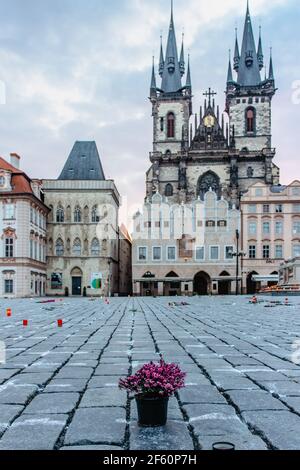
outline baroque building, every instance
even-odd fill
[[[176,253],[177,268],[172,271],[177,279],[177,289],[171,289],[172,293],[216,293],[221,291],[225,281],[218,279],[226,271],[228,286],[234,277],[240,292],[242,288],[241,265],[234,267],[234,256],[239,260],[242,256],[240,243],[241,239],[241,226],[232,222],[229,212],[239,210],[243,196],[254,185],[258,183],[271,187],[279,184],[279,168],[274,164],[275,150],[272,146],[271,118],[272,114],[272,101],[276,91],[272,56],[268,68],[268,73],[263,79],[264,58],[261,32],[256,46],[248,4],[241,49],[236,35],[233,63],[229,58],[226,86],[226,111],[222,113],[216,103],[216,93],[210,88],[204,94],[205,99],[199,113],[193,114],[192,78],[190,56],[186,67],[184,43],[178,55],[174,20],[173,5],[172,9],[166,50],[161,42],[158,70],[160,79],[159,87],[153,60],[150,94],[153,120],[153,149],[150,155],[151,165],[146,175],[146,198],[143,213],[136,214],[133,248],[133,277],[135,294],[140,295],[143,289],[140,249],[149,256],[144,266],[152,268],[145,273],[151,278],[157,294],[167,293],[169,281],[167,274],[168,268],[163,253],[167,247],[160,246],[161,259],[154,258],[154,251],[158,253],[164,224],[172,223],[172,218],[180,206],[194,208],[190,213],[194,216],[195,206],[202,204],[204,208],[202,220],[198,218],[193,231],[177,232],[176,237],[170,234],[170,240]],[[204,250],[209,253],[211,247],[222,247],[212,266],[207,262],[209,258],[197,259],[197,231],[201,226],[210,229],[205,233]],[[206,215],[207,194],[211,197],[212,192],[221,204],[226,205],[226,217],[219,218],[217,209],[211,218]],[[155,211],[150,210],[159,197],[164,205],[174,206],[167,218],[153,219]],[[231,269],[224,270],[223,246],[225,241],[231,247]],[[142,247],[140,238],[149,229],[156,227]],[[197,280],[202,272],[207,280],[205,289],[199,287]],[[188,241],[190,250],[179,250],[179,245]],[[180,219],[173,222],[174,234]],[[180,255],[185,251],[191,253],[188,257]],[[191,219],[189,226],[194,226]],[[225,231],[229,237],[224,238]]]
[[[75,295],[108,296],[119,293],[119,260],[124,250],[119,251],[119,223],[118,218],[120,202],[120,196],[113,181],[105,178],[97,147],[95,142],[76,142],[58,180],[44,180],[43,184],[45,195],[45,200],[51,211],[48,218],[47,295]],[[128,261],[128,254],[125,249],[125,266]],[[126,286],[122,285],[123,294],[127,293]]]
[[[46,289],[46,222],[49,209],[44,202],[44,197],[41,180],[31,180],[20,168],[20,157],[16,154],[12,154],[10,163],[0,157],[0,262],[0,297],[12,298],[17,297],[33,297],[45,295]]]
[[[242,250],[245,255],[242,259],[243,293],[256,293],[262,286],[271,285],[278,282],[279,266],[287,260],[300,259],[300,181],[295,181],[287,186],[270,186],[259,182],[250,187],[248,191],[241,200],[242,226]]]

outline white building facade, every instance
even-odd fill
[[[19,168],[19,157],[15,154],[11,154],[11,164],[0,157],[0,277],[0,297],[14,298],[19,297],[32,297],[45,295],[46,289],[46,221],[49,210],[43,201],[42,185],[40,181],[32,180],[23,172]]]

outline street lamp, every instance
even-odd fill
[[[240,234],[239,230],[236,230],[236,252],[234,253],[232,252],[231,254],[233,258],[236,257],[236,295],[239,295],[239,260],[245,256],[246,256],[245,253],[239,251],[239,246]]]
[[[109,270],[108,279],[108,296],[110,299],[111,295],[111,267],[110,269],[111,265],[111,260],[108,260],[108,266]]]

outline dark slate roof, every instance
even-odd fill
[[[105,180],[105,178],[101,162],[97,147],[96,142],[80,142],[76,141],[62,172],[58,180]]]
[[[164,63],[164,67],[162,75],[162,81],[161,88],[164,93],[176,93],[182,89],[180,66],[178,58],[178,52],[176,39],[174,22],[173,15],[173,6],[172,8],[170,26],[165,59]],[[172,69],[171,71],[170,64],[172,64]]]
[[[247,10],[244,31],[240,62],[238,73],[238,77],[237,81],[239,85],[244,86],[256,86],[261,83],[261,79],[256,47],[254,37],[251,20],[249,9],[249,6],[247,6]],[[250,66],[246,64],[248,56],[252,57],[252,62]]]

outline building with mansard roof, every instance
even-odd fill
[[[159,196],[164,203],[176,206],[193,206],[202,202],[205,207],[207,194],[213,192],[219,200],[228,205],[227,211],[239,209],[243,197],[254,184],[260,183],[269,187],[278,185],[280,176],[279,169],[274,162],[276,153],[272,145],[272,103],[276,90],[272,56],[270,60],[268,76],[262,78],[262,72],[265,63],[261,30],[256,47],[248,3],[241,46],[236,34],[234,58],[229,60],[226,84],[226,111],[222,114],[216,103],[216,93],[210,88],[204,94],[205,99],[199,113],[193,113],[192,72],[190,56],[186,67],[185,51],[183,42],[179,55],[176,38],[173,4],[166,49],[161,42],[158,70],[160,81],[159,85],[153,60],[150,93],[153,121],[153,147],[150,157],[151,165],[146,175],[146,205],[150,207]],[[195,233],[184,232],[177,238],[170,238],[175,249],[174,272],[177,278],[176,285],[181,287],[170,291],[193,293],[203,293],[203,285],[207,286],[206,292],[218,292],[218,277],[224,270],[223,248],[219,252],[218,258],[211,266],[203,261],[196,262],[197,243],[192,242],[188,257],[182,257],[178,246],[186,240],[195,240]],[[135,293],[144,291],[139,254],[140,247],[148,254],[145,270],[150,265],[152,284],[157,282],[169,285],[169,280],[166,276],[168,269],[160,237],[149,240],[141,247],[137,228],[143,233],[144,228],[138,221],[144,217],[139,213],[135,218],[135,228],[133,248],[133,280],[136,285]],[[229,266],[227,272],[228,282],[235,278],[241,291],[241,229],[229,223],[227,227],[233,245],[232,256],[239,260],[236,266]],[[203,226],[207,223],[211,224],[205,240],[205,248],[208,253],[211,246],[223,246],[224,227],[216,214],[211,220],[204,215],[198,222]],[[158,220],[146,219],[147,228],[163,229],[164,224],[170,222],[162,217]],[[208,281],[199,284],[199,276]],[[165,288],[160,285],[159,293],[166,292]],[[185,267],[185,274],[180,270],[183,262]],[[154,256],[153,249],[161,255]]]
[[[120,273],[120,257],[125,256],[122,265],[122,272],[127,272],[131,264],[127,246],[120,251],[119,216],[120,196],[114,182],[105,178],[99,154],[95,142],[76,142],[68,158],[60,176],[57,180],[44,180],[43,185],[46,203],[51,210],[48,220],[47,295],[70,295],[107,296],[119,293],[128,294],[127,285],[119,285]]]

